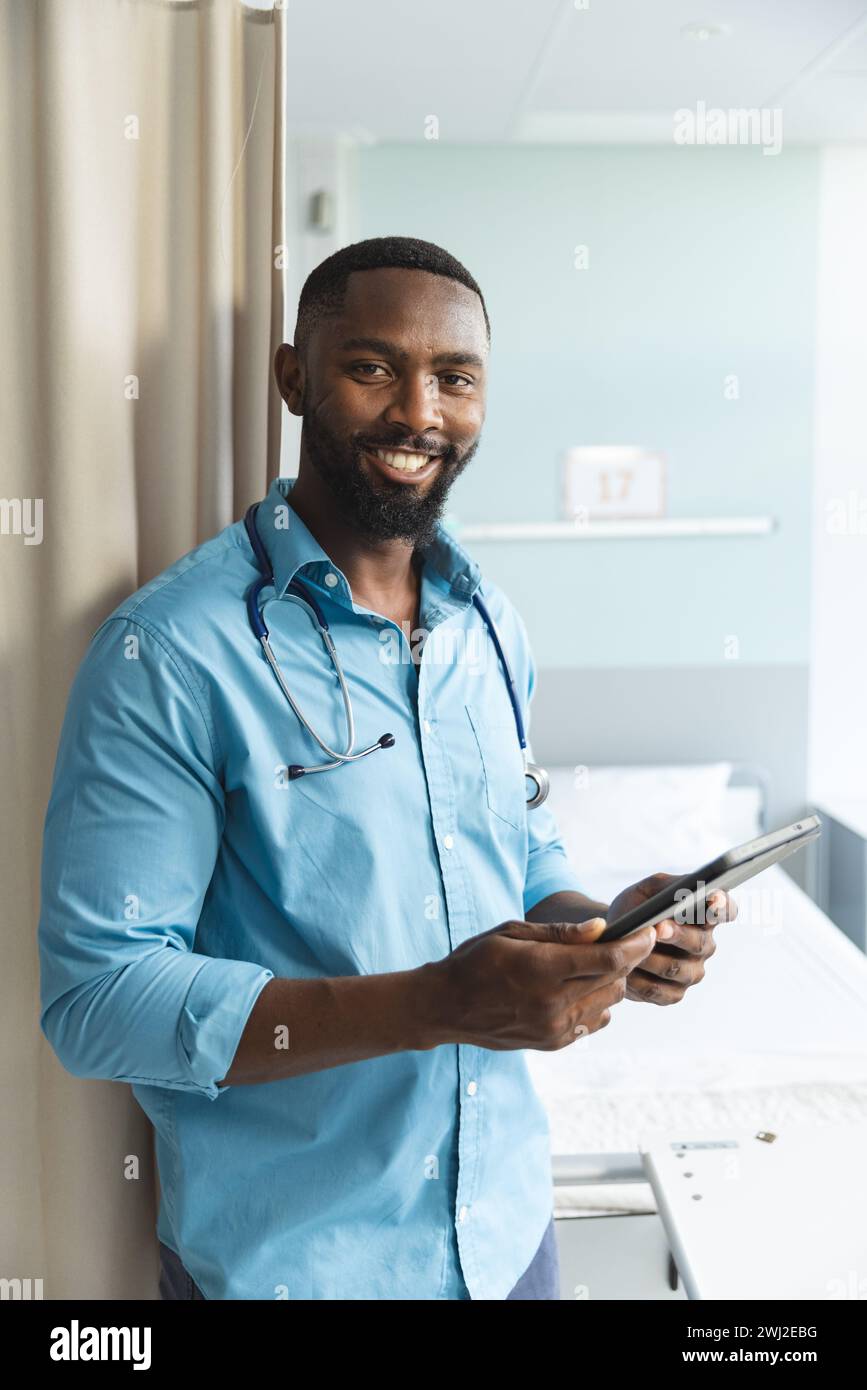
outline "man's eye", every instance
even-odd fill
[[[376,373],[382,373],[388,376],[388,370],[381,364],[366,362],[353,364],[353,370],[366,376],[370,379],[378,379]],[[474,383],[471,379],[460,373],[442,373],[439,379],[449,386],[455,386],[472,387]]]

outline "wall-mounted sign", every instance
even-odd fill
[[[665,515],[666,501],[665,461],[661,455],[637,446],[583,446],[570,449],[564,455],[562,469],[562,514],[565,519],[578,521],[608,519],[661,517]]]

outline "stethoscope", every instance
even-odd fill
[[[294,780],[308,774],[327,771],[364,757],[381,748],[389,748],[395,744],[395,736],[387,732],[367,748],[354,753],[355,734],[354,717],[349,693],[337,652],[321,607],[304,583],[296,577],[287,586],[286,594],[306,604],[310,609],[337,676],[345,709],[348,741],[346,751],[342,753],[332,749],[320,738],[292,696],[270,646],[269,633],[259,606],[259,597],[263,588],[274,583],[273,571],[266,551],[259,536],[255,521],[259,503],[248,508],[244,522],[261,574],[246,593],[246,605],[250,625],[261,646],[265,657],[285,697],[296,716],[331,761],[314,766],[288,765],[288,778]],[[473,601],[486,625],[501,663],[523,757],[525,776],[535,784],[536,792],[526,800],[529,809],[537,807],[546,800],[549,790],[549,777],[544,769],[528,761],[525,731],[512,673],[493,620],[479,594],[473,594]]]

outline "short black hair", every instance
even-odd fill
[[[349,274],[359,271],[386,268],[397,268],[421,270],[455,280],[476,293],[480,300],[485,321],[488,343],[491,337],[490,322],[481,289],[469,272],[456,258],[436,244],[410,237],[391,236],[366,239],[341,248],[321,262],[308,276],[300,292],[295,333],[295,346],[301,353],[305,352],[313,330],[321,318],[338,315],[343,308]]]

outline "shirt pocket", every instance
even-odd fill
[[[518,742],[514,719],[486,712],[476,705],[467,703],[465,709],[474,734],[483,770],[488,808],[495,815],[517,830],[523,829],[526,823],[527,811],[523,755]]]

